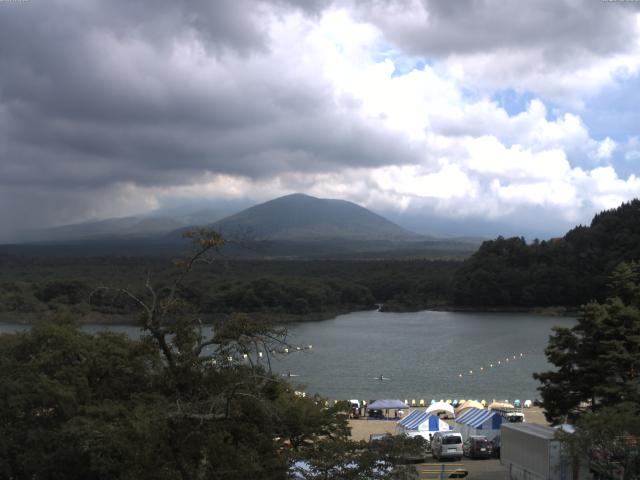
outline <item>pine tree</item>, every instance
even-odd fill
[[[543,385],[539,387],[547,419],[556,424],[585,410],[594,411],[624,402],[640,405],[640,265],[635,262],[621,264],[615,268],[610,280],[611,296],[603,303],[592,302],[583,307],[577,323],[573,328],[556,328],[545,351],[549,362],[556,366],[558,370],[533,374]]]

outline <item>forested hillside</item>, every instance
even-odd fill
[[[312,319],[330,317],[341,312],[375,308],[374,303],[384,303],[387,310],[414,310],[447,304],[451,279],[460,262],[416,259],[412,260],[265,260],[227,261],[221,260],[210,265],[202,265],[181,288],[180,297],[201,314],[228,314],[232,312],[262,313],[273,319]],[[174,270],[173,263],[163,258],[49,258],[0,256],[0,320],[35,322],[45,319],[61,311],[70,311],[86,321],[135,321],[134,317],[124,318],[137,311],[135,302],[124,296],[117,296],[94,290],[101,286],[118,286],[137,291],[143,289],[147,273],[159,289],[171,281]]]
[[[452,299],[456,306],[495,307],[512,307],[577,306],[594,299],[601,301],[606,297],[607,279],[614,267],[621,262],[640,259],[640,201],[636,199],[617,208],[599,213],[593,219],[590,226],[578,226],[561,238],[527,244],[523,238],[501,238],[485,242],[473,256],[464,262],[455,275],[452,286]]]

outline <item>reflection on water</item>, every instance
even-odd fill
[[[471,398],[482,399],[532,399],[537,397],[537,382],[533,380],[532,373],[550,368],[545,359],[544,350],[553,325],[570,326],[576,322],[572,319],[527,314],[438,312],[386,313],[367,311],[343,315],[330,320],[289,325],[289,342],[300,345],[313,345],[313,349],[294,353],[277,359],[272,366],[280,373],[292,372],[291,382],[300,385],[310,394],[317,393],[332,399],[356,398],[369,400],[378,398],[423,399]],[[108,330],[125,333],[132,338],[139,338],[139,327],[119,325],[86,325],[83,330],[89,332]],[[12,324],[0,324],[0,333],[29,327]]]

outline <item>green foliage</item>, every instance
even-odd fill
[[[206,317],[239,312],[279,315],[281,320],[289,315],[302,319],[373,308],[374,303],[385,303],[385,310],[397,311],[412,310],[448,304],[451,277],[460,262],[421,260],[324,260],[288,261],[276,260],[230,261],[208,265],[202,264],[185,279],[177,292],[181,300]],[[134,300],[120,292],[97,288],[102,286],[119,285],[138,295],[144,294],[145,273],[151,270],[156,288],[168,288],[176,277],[176,269],[165,259],[121,258],[86,258],[76,262],[63,258],[4,258],[0,258],[0,313],[9,319],[32,321],[52,316],[64,309],[95,322],[97,314],[102,322],[112,317],[120,321],[123,315],[133,318],[140,307]],[[70,292],[65,293],[65,284]]]
[[[411,459],[424,457],[426,449],[425,441],[421,438],[409,438],[403,435],[397,436],[388,435],[381,439],[369,444],[365,442],[356,442],[341,438],[333,439],[315,444],[305,455],[302,464],[297,464],[296,471],[303,478],[311,480],[347,480],[418,479],[418,474],[415,465],[408,463]]]
[[[592,412],[584,414],[577,424],[574,434],[563,434],[561,438],[568,447],[573,456],[580,461],[589,463],[590,470],[597,473],[599,478],[611,479],[632,480],[640,477],[640,406],[635,403],[622,403],[614,407],[606,407],[596,413]]]
[[[622,402],[630,402],[640,406],[640,298],[638,284],[640,264],[633,262],[618,266],[614,271],[610,283],[613,288],[612,296],[603,303],[591,302],[583,308],[577,324],[571,328],[557,328],[545,351],[549,361],[558,369],[533,375],[542,383],[540,389],[548,420],[559,423],[566,416],[578,413],[586,408],[593,411]]]
[[[268,362],[271,354],[285,345],[286,331],[244,315],[234,315],[215,324],[212,330],[203,328],[191,305],[183,296],[185,278],[208,253],[221,245],[221,237],[201,232],[192,236],[197,249],[181,266],[172,283],[154,285],[148,276],[142,289],[117,288],[116,293],[139,306],[143,341],[131,341],[124,335],[109,333],[94,335],[82,333],[64,317],[37,325],[27,332],[0,335],[0,477],[13,480],[66,479],[183,479],[288,479],[295,471],[294,462],[308,462],[308,478],[318,478],[314,472],[354,470],[376,474],[372,476],[346,476],[341,478],[391,478],[403,470],[395,441],[372,449],[365,444],[350,441],[345,404],[326,408],[322,399],[299,398],[287,382],[271,373]],[[54,299],[69,292],[67,286],[58,285],[48,290]],[[266,352],[267,364],[260,363],[258,352]]]
[[[493,241],[485,242],[473,256],[465,261],[453,278],[452,293],[455,304],[461,306],[506,307],[578,306],[593,300],[604,301],[608,274],[619,263],[640,259],[640,200],[634,200],[615,209],[597,214],[589,227],[580,226],[573,229],[562,238],[527,244],[523,238],[499,238]]]

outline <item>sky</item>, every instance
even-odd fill
[[[640,195],[640,2],[587,0],[334,0],[0,0],[0,240],[15,240],[22,229],[161,211],[182,206],[249,205],[293,192],[354,201],[421,233],[494,236],[499,234],[547,237],[560,235],[573,225],[588,223],[594,214]]]

